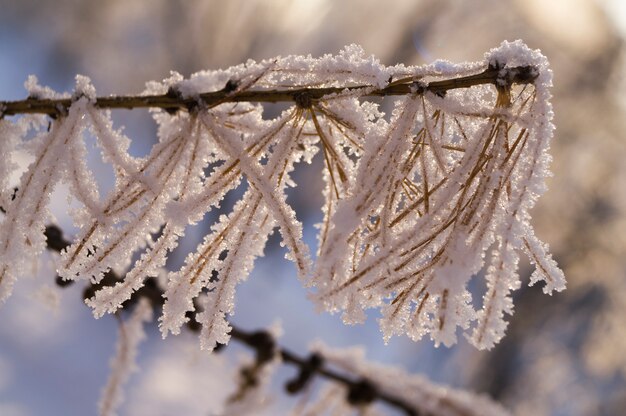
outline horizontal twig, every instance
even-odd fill
[[[311,88],[294,87],[289,89],[259,90],[250,89],[238,91],[230,81],[222,90],[203,93],[196,98],[182,98],[179,94],[171,93],[160,95],[115,96],[95,98],[95,107],[108,109],[160,108],[173,111],[181,109],[186,110],[197,106],[200,99],[208,107],[227,102],[298,102],[304,96],[310,102],[331,94],[365,91],[364,96],[393,96],[429,92],[441,95],[450,90],[485,84],[494,84],[503,85],[532,83],[538,75],[536,68],[529,65],[502,69],[490,67],[478,74],[426,83],[409,78],[393,81],[386,88],[378,89],[370,85],[362,85],[343,87]],[[0,101],[0,116],[8,116],[20,114],[47,114],[54,117],[66,113],[74,99],[45,99],[33,97],[18,101]]]

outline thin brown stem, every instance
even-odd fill
[[[176,94],[95,97],[95,107],[105,109],[162,108],[172,111],[194,109],[201,100],[208,108],[222,103],[235,102],[295,102],[304,96],[314,101],[330,94],[355,93],[362,91],[364,96],[392,96],[429,92],[441,95],[450,90],[486,84],[496,84],[498,80],[505,79],[507,83],[526,84],[532,83],[537,77],[537,70],[529,65],[502,70],[490,67],[478,74],[424,83],[420,80],[418,84],[410,78],[395,81],[384,88],[377,88],[371,85],[358,85],[354,86],[317,88],[295,87],[287,89],[251,89],[234,92],[227,88],[217,91],[202,93],[196,98],[183,98]],[[33,97],[17,101],[0,101],[0,116],[8,116],[20,114],[47,114],[54,117],[66,113],[74,100],[70,98],[58,99],[45,99]]]

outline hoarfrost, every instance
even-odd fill
[[[544,280],[546,293],[565,289],[565,278],[531,226],[529,211],[545,189],[544,179],[549,173],[552,108],[550,102],[551,73],[546,58],[519,42],[507,42],[487,53],[481,62],[458,64],[442,61],[423,67],[385,66],[353,44],[336,55],[279,57],[257,63],[252,61],[224,70],[199,72],[186,80],[176,72],[162,82],[150,82],[143,95],[164,94],[198,101],[187,108],[151,110],[158,127],[159,140],[145,158],[128,155],[130,139],[114,128],[108,111],[96,107],[95,90],[88,79],[79,75],[69,109],[62,108],[47,132],[40,116],[26,116],[16,120],[0,119],[0,182],[4,214],[0,228],[0,300],[6,299],[29,259],[38,257],[45,246],[44,227],[50,216],[47,208],[52,190],[60,182],[67,183],[80,208],[71,214],[80,231],[61,257],[58,273],[65,279],[99,282],[108,270],[128,270],[123,280],[100,290],[88,301],[96,316],[114,312],[151,276],[157,274],[184,235],[185,227],[217,208],[226,194],[246,183],[247,189],[231,211],[220,218],[179,270],[168,273],[163,316],[159,317],[162,334],[177,333],[195,309],[194,299],[206,291],[197,319],[203,324],[200,341],[205,350],[228,340],[230,328],[226,319],[234,310],[236,285],[247,278],[271,233],[277,228],[303,283],[313,288],[313,297],[320,307],[332,312],[342,311],[345,323],[363,322],[365,308],[381,308],[384,338],[403,333],[416,340],[428,334],[438,344],[455,344],[459,327],[477,348],[491,348],[504,334],[507,314],[514,312],[510,293],[521,285],[517,269],[519,251],[525,253],[536,267],[530,283]],[[317,151],[323,155],[324,205],[315,265],[302,238],[302,227],[287,199],[285,189],[296,185],[290,174],[298,163],[309,163]],[[272,120],[264,119],[262,105],[236,101],[238,95],[269,91],[289,93],[298,90],[294,105]],[[86,161],[86,131],[95,138],[103,160],[114,168],[115,185],[103,196]],[[9,189],[8,178],[16,168],[10,156],[19,148],[27,149],[35,157],[14,190]],[[397,99],[388,118],[366,96],[376,91],[388,91],[406,86],[404,96]],[[468,283],[484,269],[487,288],[481,309],[475,311]],[[26,85],[32,98],[61,98],[31,77]],[[225,99],[209,105],[201,100],[205,92],[219,92]],[[327,88],[328,95],[311,97],[304,88]],[[478,74],[496,74],[488,83]]]

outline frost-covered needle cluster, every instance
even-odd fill
[[[247,277],[270,235],[277,228],[304,284],[312,288],[314,300],[329,311],[343,311],[345,322],[360,322],[366,308],[379,307],[382,311],[381,326],[385,337],[404,333],[417,340],[428,333],[436,343],[454,344],[459,326],[478,348],[491,348],[503,335],[506,325],[504,314],[512,314],[511,291],[521,286],[517,270],[519,252],[525,253],[536,268],[530,283],[543,280],[545,293],[565,288],[564,277],[530,226],[529,210],[543,191],[550,159],[548,148],[553,129],[550,99],[551,74],[545,57],[518,42],[506,42],[486,54],[484,61],[458,65],[440,61],[424,67],[384,66],[354,45],[318,59],[295,56],[242,65],[223,70],[199,72],[186,80],[176,73],[162,83],[150,83],[145,95],[170,94],[197,101],[185,111],[153,109],[160,139],[145,158],[128,154],[130,140],[112,126],[109,110],[97,106],[95,90],[86,78],[79,76],[69,109],[62,108],[49,128],[46,117],[29,115],[0,120],[2,207],[5,212],[0,227],[0,299],[6,300],[16,279],[45,247],[44,226],[50,218],[48,207],[53,188],[65,182],[81,208],[71,212],[80,231],[58,261],[58,273],[65,279],[99,282],[107,270],[126,271],[124,279],[99,291],[87,302],[98,316],[116,311],[151,276],[156,276],[190,224],[197,223],[235,189],[246,190],[228,215],[222,215],[179,270],[169,272],[160,327],[163,334],[178,333],[194,308],[194,300],[204,291],[202,310],[195,318],[202,324],[201,343],[206,350],[229,340],[227,316],[233,312],[236,285]],[[290,175],[297,163],[309,163],[319,151],[324,160],[325,202],[315,265],[302,238],[302,226],[287,201],[285,189],[296,185]],[[318,90],[331,87],[336,91],[321,98],[298,94],[293,105],[273,120],[263,119],[263,105],[238,100],[238,95],[266,91]],[[115,187],[102,196],[86,160],[86,140],[96,140],[104,160],[115,172]],[[395,85],[410,85],[409,93],[394,99],[392,111],[387,116],[367,96]],[[14,187],[7,178],[17,168],[11,159],[16,150],[27,150],[35,158]],[[476,310],[467,283],[483,269],[487,285],[480,310]],[[497,77],[469,84],[450,82],[447,88],[435,90],[428,86],[478,74],[490,69]],[[31,98],[59,98],[31,79],[27,84]],[[200,93],[222,90],[229,89],[223,101],[207,104]],[[531,72],[521,82],[516,73],[522,66]]]

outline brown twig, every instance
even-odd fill
[[[410,78],[393,81],[386,88],[378,89],[370,85],[362,85],[343,87],[311,88],[294,87],[289,89],[233,91],[230,81],[222,90],[203,93],[196,98],[183,98],[175,92],[159,95],[118,96],[101,97],[95,98],[95,107],[105,109],[161,108],[171,111],[192,109],[197,105],[199,100],[208,106],[229,102],[297,102],[306,96],[309,101],[318,100],[330,94],[365,91],[364,96],[393,96],[429,92],[441,95],[450,90],[486,84],[497,84],[503,82],[510,84],[525,84],[532,83],[538,75],[536,68],[529,66],[525,66],[502,69],[490,66],[483,72],[473,75],[426,83]],[[45,99],[33,97],[17,101],[0,101],[0,116],[8,116],[20,114],[47,114],[53,117],[66,113],[74,99]]]

